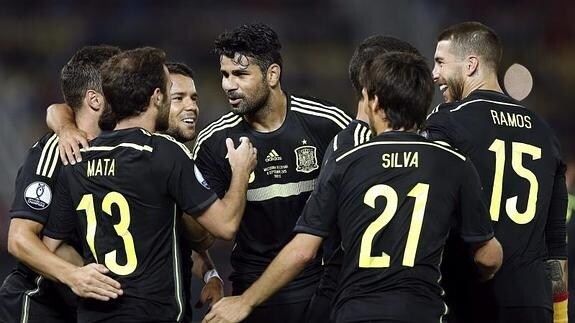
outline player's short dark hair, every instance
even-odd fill
[[[259,23],[253,24],[245,24],[238,27],[232,31],[223,33],[215,40],[215,52],[219,55],[224,55],[230,58],[234,58],[235,52],[251,58],[259,67],[261,71],[265,74],[270,65],[275,63],[282,67],[282,58],[280,53],[281,45],[278,37],[275,31],[267,25]]]
[[[192,79],[194,78],[194,73],[192,69],[187,65],[185,63],[177,62],[168,62],[167,61],[166,66],[168,69],[169,73],[183,75]]]
[[[362,88],[359,81],[359,76],[361,68],[365,62],[374,58],[380,54],[390,52],[403,52],[410,53],[421,56],[420,52],[413,46],[407,42],[393,37],[380,35],[373,35],[362,41],[355,50],[349,64],[349,77],[357,96],[361,97]]]
[[[129,117],[136,116],[146,111],[147,107],[156,88],[159,88],[163,94],[168,95],[166,87],[167,78],[164,68],[166,57],[165,53],[160,49],[149,47],[144,47],[126,51],[114,56],[103,64],[101,71],[103,91],[107,101],[107,105],[99,121],[100,128],[104,130],[111,130],[115,123]]]
[[[65,101],[70,107],[76,110],[81,107],[86,91],[91,90],[102,92],[100,68],[104,62],[121,51],[118,47],[107,45],[99,45],[95,46],[86,46],[77,51],[67,63],[62,67],[60,75],[61,87],[61,91]]]
[[[431,72],[425,61],[420,55],[398,52],[391,52],[379,55],[375,58],[366,62],[360,73],[360,83],[367,91],[368,96],[370,100],[377,96],[379,101],[379,107],[385,112],[387,120],[392,129],[396,130],[401,128],[410,129],[419,129],[424,121],[433,96],[433,80]]]
[[[460,57],[464,57],[468,55],[473,54],[483,58],[483,62],[497,72],[502,56],[502,45],[500,39],[493,29],[485,25],[478,22],[464,22],[453,25],[443,30],[438,37],[438,41],[450,40],[456,55]]]

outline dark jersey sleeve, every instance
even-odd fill
[[[456,137],[455,128],[451,121],[451,115],[445,111],[439,111],[429,115],[429,116],[425,123],[425,128],[422,134],[428,139],[434,141],[442,141],[448,143],[453,146],[456,141]]]
[[[224,196],[229,187],[231,178],[226,173],[223,168],[225,166],[218,164],[220,163],[213,158],[218,155],[217,149],[212,149],[206,141],[198,149],[195,161],[196,165],[203,175],[210,188],[221,198]],[[227,164],[225,167],[229,167]]]
[[[44,137],[30,149],[25,161],[18,173],[15,184],[15,196],[9,213],[11,218],[22,218],[32,220],[42,224],[45,224],[50,211],[54,190],[54,179],[58,173],[60,165],[57,143],[58,141],[56,136],[53,134]]]
[[[553,185],[553,188],[545,231],[545,235],[549,259],[567,259],[566,242],[566,223],[567,205],[568,197],[566,187],[565,174],[566,168],[565,164],[560,161],[556,172]]]
[[[325,238],[329,236],[337,219],[338,207],[338,200],[337,179],[335,175],[335,160],[330,159],[321,172],[315,189],[310,196],[294,229],[295,232],[302,233],[307,233]]]
[[[167,169],[168,173],[168,190],[170,194],[176,201],[181,210],[192,215],[197,215],[206,209],[217,200],[216,194],[209,188],[207,183],[201,172],[196,166],[189,153],[183,150],[185,147],[178,146],[177,144],[169,142],[163,142],[163,147],[161,154],[171,154],[175,156],[171,169]],[[157,159],[160,163],[164,161]]]
[[[489,212],[483,198],[483,194],[479,176],[475,168],[469,159],[467,159],[463,168],[463,172],[461,175],[460,198],[460,202],[458,210],[459,220],[461,231],[461,236],[463,240],[469,243],[480,243],[491,239],[494,235]]]
[[[75,238],[79,224],[69,189],[65,177],[64,172],[62,172],[59,177],[55,186],[54,202],[51,208],[48,220],[43,230],[43,235],[47,236],[54,239],[63,240],[70,240]]]

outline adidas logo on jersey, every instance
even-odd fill
[[[282,157],[274,150],[276,149],[272,149],[269,153],[265,159],[265,162],[280,161],[282,160]]]

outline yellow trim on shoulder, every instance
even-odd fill
[[[182,143],[178,141],[170,135],[158,133],[154,133],[153,135],[162,137],[169,140],[170,141],[176,143],[186,154],[191,160],[192,158],[192,154],[188,148]]]

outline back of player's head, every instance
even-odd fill
[[[390,52],[402,52],[411,53],[417,55],[421,55],[417,49],[410,44],[394,37],[378,35],[374,35],[367,38],[361,42],[355,50],[349,64],[349,77],[357,96],[361,97],[362,86],[360,85],[359,78],[360,71],[365,62],[374,58],[380,54]]]
[[[502,56],[502,45],[500,39],[493,29],[485,25],[478,22],[463,22],[449,27],[442,31],[438,37],[438,41],[449,40],[454,54],[460,58],[464,58],[469,55],[476,55],[480,57],[485,64],[493,70],[497,72]]]
[[[375,58],[366,62],[360,73],[360,85],[367,90],[367,94],[370,101],[377,95],[380,107],[384,111],[389,125],[395,130],[402,128],[407,130],[421,127],[432,99],[434,83],[430,69],[422,57],[411,53],[392,52],[379,55]]]
[[[230,32],[221,33],[215,42],[215,52],[219,55],[224,55],[233,59],[236,53],[249,57],[257,64],[261,71],[265,74],[270,65],[275,63],[282,67],[282,58],[280,53],[281,45],[276,33],[270,26],[260,23],[248,24],[242,25]]]
[[[188,77],[192,79],[194,78],[194,73],[192,69],[187,65],[183,63],[179,62],[167,62],[166,65],[170,74],[177,74],[182,75]]]
[[[117,47],[106,45],[99,45],[97,46],[86,46],[77,51],[67,63],[63,67],[60,74],[61,84],[61,90],[66,103],[75,110],[81,107],[86,91],[93,90],[102,93],[100,69],[103,63],[113,56],[122,51]]]
[[[149,47],[143,47],[122,52],[105,62],[101,69],[102,79],[102,88],[108,104],[101,117],[99,124],[102,129],[109,130],[112,124],[126,118],[139,115],[145,112],[150,102],[150,98],[154,93],[155,89],[159,88],[164,95],[168,95],[166,91],[167,76],[164,69],[166,57],[165,53],[160,49]]]

